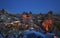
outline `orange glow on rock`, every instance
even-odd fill
[[[52,20],[45,20],[42,24],[42,25],[45,29],[47,32],[49,29],[49,28],[52,24]]]

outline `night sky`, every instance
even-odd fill
[[[32,11],[34,13],[41,13],[39,12],[43,13],[47,13],[50,9],[51,10],[54,12],[55,15],[56,13],[60,14],[60,0],[0,0],[0,9],[4,8],[4,9],[10,13],[22,13],[24,11],[28,11],[26,12]]]

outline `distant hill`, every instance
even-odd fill
[[[14,14],[8,13],[5,9],[1,9],[3,10],[0,10],[0,14],[3,15],[13,17],[19,17],[19,14]]]

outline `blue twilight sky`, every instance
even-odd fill
[[[34,13],[41,13],[39,12],[43,13],[47,13],[50,9],[51,10],[56,14],[56,13],[60,14],[60,0],[0,0],[0,9],[4,8],[6,10],[10,13],[22,13],[24,11],[28,11],[26,12],[32,11]]]

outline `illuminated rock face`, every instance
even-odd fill
[[[53,24],[52,19],[48,20],[48,19],[46,20],[42,23],[43,29],[44,27],[47,32],[52,24]]]

